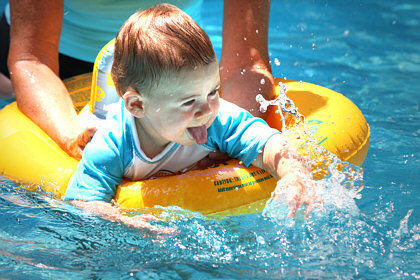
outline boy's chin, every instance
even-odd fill
[[[188,137],[186,137],[186,138],[179,141],[176,141],[178,144],[188,146],[197,144],[196,140],[194,139],[190,136]]]

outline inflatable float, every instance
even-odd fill
[[[114,201],[119,207],[127,209],[138,209],[157,206],[178,206],[187,210],[200,212],[205,215],[235,215],[262,211],[276,185],[276,180],[268,172],[252,166],[247,168],[234,159],[214,167],[192,171],[180,175],[161,177],[135,182],[124,181],[118,188]],[[14,180],[24,188],[42,190],[59,198],[64,196],[69,179],[75,170],[78,162],[69,156],[48,136],[19,110],[15,102],[0,110],[0,174]],[[360,166],[363,162],[367,154],[369,143],[370,129],[362,113],[349,99],[338,93],[317,85],[290,80],[276,79],[276,82],[281,82],[287,87],[287,95],[295,104],[301,114],[305,116],[305,124],[317,142],[342,160]],[[104,99],[103,88],[114,86],[107,79],[109,71],[97,68],[107,49],[108,44],[98,56],[93,73],[76,76],[65,81],[74,103],[76,111],[80,111],[87,103],[94,109],[96,101]],[[271,126],[281,130],[282,122],[275,110],[271,110],[267,120]]]

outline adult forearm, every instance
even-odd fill
[[[220,63],[221,83],[222,96],[226,99],[239,105],[247,109],[253,114],[257,116],[265,116],[258,110],[259,105],[255,100],[256,94],[262,94],[266,99],[270,99],[274,98],[274,81],[272,76],[268,53],[268,29],[269,23],[270,1],[265,0],[255,1],[226,0],[224,4],[223,33],[223,37],[222,54]]]
[[[35,61],[20,61],[9,64],[13,86],[19,109],[50,136],[62,148],[74,157],[79,152],[73,151],[76,147],[71,149],[71,143],[74,142],[80,132],[79,122],[70,97],[68,92],[63,83],[55,73],[47,66]]]
[[[268,29],[269,21],[270,1],[264,0],[259,1],[255,0],[250,0],[246,1],[240,0],[224,0],[224,6],[223,29],[223,44],[221,62],[222,66],[227,65],[229,69],[223,69],[223,75],[229,76],[234,74],[226,70],[234,69],[238,69],[247,65],[258,63],[262,65],[266,65],[266,69],[270,70],[268,54]]]

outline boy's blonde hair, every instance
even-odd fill
[[[111,74],[119,95],[124,94],[130,86],[143,94],[147,94],[152,88],[158,85],[161,79],[183,70],[192,70],[196,68],[216,61],[216,56],[210,40],[206,33],[200,28],[190,16],[175,6],[167,4],[159,4],[150,8],[139,11],[131,16],[122,26],[115,40],[115,51]]]

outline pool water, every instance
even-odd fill
[[[381,1],[365,0],[345,1],[336,0],[322,1],[272,1],[270,24],[270,53],[274,75],[318,84],[342,93],[353,101],[362,111],[371,127],[370,150],[363,166],[364,188],[358,193],[332,184],[326,196],[327,202],[324,210],[315,212],[308,220],[297,219],[293,224],[273,217],[281,206],[272,205],[262,214],[237,216],[219,220],[209,220],[197,214],[174,209],[158,209],[161,215],[168,215],[168,221],[158,222],[159,226],[177,228],[176,234],[167,235],[129,228],[86,213],[48,195],[20,190],[11,182],[5,179],[0,180],[0,277],[7,279],[109,279],[113,278],[154,279],[305,279],[420,279],[420,273],[420,199],[420,110],[420,3],[416,1]],[[215,45],[216,51],[220,54],[222,1],[208,1],[208,6],[204,11],[203,22]]]

